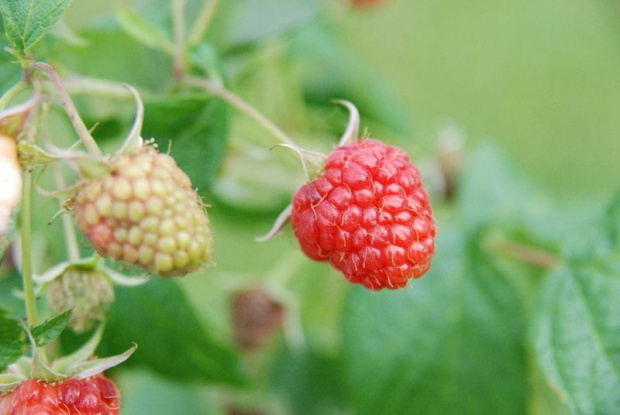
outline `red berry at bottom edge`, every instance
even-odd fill
[[[413,278],[418,278],[428,271],[435,248],[436,226],[428,196],[422,185],[419,172],[411,163],[408,156],[403,150],[372,139],[366,139],[336,148],[328,157],[321,175],[300,188],[294,196],[291,218],[294,233],[306,255],[317,261],[330,261],[332,265],[343,273],[350,282],[360,284],[372,290],[403,288]]]
[[[0,396],[0,415],[120,415],[120,392],[114,383],[102,375],[97,375],[86,379],[76,379],[70,378],[60,382],[49,383],[36,379],[31,379],[23,382],[15,389]]]

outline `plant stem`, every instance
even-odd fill
[[[82,76],[76,76],[74,75],[63,79],[63,83],[68,92],[74,95],[96,95],[116,99],[132,99],[132,94],[128,88],[121,83],[117,82]]]
[[[188,38],[188,43],[191,47],[199,44],[204,37],[215,15],[221,0],[205,0]]]
[[[223,87],[213,82],[206,79],[190,76],[183,78],[185,84],[203,89],[221,98],[237,109],[251,118],[283,143],[290,145],[295,146],[295,141],[285,133],[277,126],[257,110],[241,98]]]
[[[27,321],[30,327],[38,325],[36,300],[32,275],[32,245],[31,240],[32,222],[31,218],[32,210],[32,173],[26,169],[24,175],[21,208],[21,243],[22,265],[22,272]]]
[[[59,76],[51,66],[42,62],[37,62],[30,65],[31,70],[36,69],[41,70],[46,73],[54,85],[59,95],[66,112],[78,135],[83,144],[89,153],[98,156],[102,154],[95,140],[92,136],[78,112],[76,107],[64,86]]]
[[[174,41],[174,59],[173,74],[176,79],[181,79],[185,73],[185,9],[184,11],[186,0],[172,0],[172,13],[173,19]]]
[[[498,251],[533,265],[545,268],[553,268],[560,263],[560,259],[552,254],[530,246],[508,241],[503,241],[495,245],[495,247]]]
[[[21,208],[21,245],[23,289],[26,312],[27,323],[28,329],[38,325],[38,316],[36,299],[32,271],[32,242],[31,238],[32,232],[32,172],[25,169],[23,185]],[[47,354],[44,348],[37,348],[37,353],[43,364],[47,365],[48,361]],[[36,362],[34,370],[36,376],[41,376],[41,368],[36,366]]]
[[[63,213],[62,218],[63,227],[68,257],[71,262],[79,259],[80,255],[75,228],[69,215]],[[56,164],[54,168],[55,181],[58,188],[62,189],[65,188],[65,183],[60,165]],[[61,208],[63,208],[61,200],[60,202]]]
[[[4,109],[14,97],[22,91],[26,89],[27,84],[23,82],[19,82],[9,89],[5,93],[0,99],[0,110]]]

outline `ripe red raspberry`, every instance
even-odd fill
[[[76,379],[70,378],[60,382],[50,383],[35,379],[30,379],[21,383],[18,387],[10,392],[0,395],[0,414],[5,415],[114,415],[120,414],[120,394],[115,384],[104,376],[100,374],[86,379]]]
[[[107,176],[85,181],[76,192],[74,208],[78,226],[86,235],[97,252],[104,257],[137,264],[152,273],[164,276],[183,275],[195,270],[211,259],[213,242],[209,221],[202,202],[191,185],[190,179],[176,164],[172,157],[159,153],[151,147],[144,147],[134,153],[123,155],[114,160],[110,166],[111,173]]]
[[[346,276],[348,280],[374,290],[400,288],[405,286],[409,279],[421,277],[429,268],[435,247],[436,228],[428,196],[424,189],[417,169],[411,163],[407,154],[400,149],[372,139],[367,139],[336,148],[328,157],[321,175],[298,190],[293,199],[292,222],[293,230],[305,254],[316,261],[329,261]]]

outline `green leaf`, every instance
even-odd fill
[[[317,415],[340,413],[336,410],[341,408],[345,399],[342,360],[334,357],[324,355],[315,350],[293,351],[282,349],[273,365],[272,382],[275,390],[286,400],[292,414]]]
[[[145,116],[143,128],[143,135],[144,139],[155,137],[163,151],[172,145],[171,154],[181,168],[188,174],[192,181],[192,185],[202,191],[210,187],[219,171],[227,147],[228,125],[228,109],[222,101],[198,94],[193,95],[153,98],[145,100]]]
[[[32,335],[38,348],[45,346],[59,337],[63,330],[65,329],[72,314],[72,310],[70,309],[46,322],[31,329]]]
[[[163,51],[170,54],[174,54],[174,46],[165,33],[156,26],[151,23],[139,14],[126,7],[121,7],[118,12],[119,22],[124,31],[137,41],[150,48]]]
[[[550,275],[541,292],[534,333],[539,362],[552,388],[557,391],[563,401],[567,401],[573,413],[586,414],[613,414],[620,406],[620,302],[620,280],[602,270],[594,268],[580,268],[565,266]]]
[[[8,90],[20,81],[22,73],[20,66],[15,63],[15,57],[4,51],[7,44],[5,41],[0,40],[0,49],[3,49],[0,53],[0,94],[4,94]]]
[[[344,352],[348,386],[355,411],[359,415],[422,414],[524,414],[526,402],[526,365],[524,341],[524,310],[516,292],[507,276],[500,273],[479,248],[474,237],[463,242],[444,226],[438,240],[438,249],[431,271],[421,279],[413,282],[413,287],[394,292],[370,292],[362,288],[354,289],[347,302],[344,317]]]
[[[127,83],[135,87],[150,89],[154,91],[165,89],[169,84],[172,65],[170,57],[162,52],[146,48],[121,29],[118,22],[114,20],[104,20],[96,26],[88,28],[80,32],[80,36],[87,42],[87,47],[71,45],[55,40],[48,41],[49,56],[54,60],[50,63],[59,68],[69,68],[73,72],[85,76]]]
[[[591,226],[587,236],[581,235],[585,242],[578,247],[571,245],[564,265],[547,277],[538,299],[533,336],[539,363],[547,380],[563,401],[567,402],[573,413],[586,414],[615,414],[620,406],[620,301],[620,281],[618,277],[620,269],[620,197],[616,196],[595,228]]]
[[[0,308],[0,372],[3,372],[7,367],[9,365],[14,362],[25,352],[26,348],[25,336],[23,328],[19,321],[15,318],[9,315],[5,309]]]
[[[222,413],[218,409],[218,402],[212,393],[208,393],[205,389],[198,386],[180,385],[178,383],[169,381],[146,371],[134,370],[122,372],[118,379],[120,390],[132,392],[123,394],[123,400],[122,405],[123,413],[139,415],[169,415],[173,414],[194,415],[217,415]]]
[[[0,12],[2,13],[6,35],[16,50],[22,53],[26,51],[36,43],[61,17],[64,12],[71,4],[71,0],[2,0],[0,3]]]
[[[155,279],[139,287],[117,287],[116,298],[98,354],[104,356],[118,354],[126,350],[128,344],[134,342],[138,344],[138,349],[124,367],[131,365],[146,366],[162,375],[181,381],[196,381],[232,384],[241,384],[245,379],[237,354],[232,348],[217,341],[206,332],[177,282],[163,279]]]
[[[573,262],[580,261],[584,263],[595,261],[609,267],[614,267],[620,274],[620,191],[604,210],[602,215],[598,214],[593,227],[591,223],[586,223],[583,230],[567,244],[567,254]]]

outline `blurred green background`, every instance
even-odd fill
[[[298,165],[279,152],[260,153],[276,142],[243,115],[217,107],[205,115],[217,118],[203,132],[215,165],[202,175],[205,162],[191,158],[194,149],[177,143],[173,129],[186,127],[185,122],[166,118],[167,106],[147,102],[147,126],[173,138],[173,154],[214,208],[209,210],[216,237],[217,265],[179,282],[210,337],[232,344],[233,296],[240,289],[261,287],[286,309],[283,327],[259,352],[243,354],[243,362],[255,382],[241,389],[172,380],[141,367],[121,368],[116,374],[123,390],[125,415],[266,415],[459,413],[561,414],[569,412],[543,381],[524,345],[526,318],[531,309],[540,271],[520,265],[488,264],[484,247],[462,248],[463,240],[481,240],[467,221],[472,218],[491,228],[504,220],[504,213],[536,205],[538,217],[533,221],[543,239],[587,220],[582,210],[607,199],[620,182],[620,10],[609,0],[523,1],[386,0],[374,6],[353,8],[347,0],[223,0],[198,61],[217,68],[229,87],[269,116],[306,147],[328,150],[347,120],[328,100],[340,97],[356,101],[373,136],[404,147],[427,175],[440,225],[439,258],[467,257],[460,261],[439,261],[431,274],[412,289],[397,293],[369,293],[350,287],[334,269],[303,259],[289,231],[267,244],[255,244],[254,237],[265,232],[303,178]],[[38,46],[37,53],[71,72],[132,83],[147,93],[177,93],[170,85],[170,58],[140,45],[120,30],[114,13],[124,4],[164,31],[171,31],[168,0],[119,2],[75,1],[64,19],[75,35],[87,37],[89,45],[72,44],[66,32]],[[544,210],[512,181],[512,172],[492,150],[476,158],[459,206],[442,200],[429,166],[441,150],[439,137],[450,127],[458,128],[468,150],[489,142],[498,147],[545,197],[579,208],[564,216]],[[102,121],[97,137],[109,150],[127,129],[134,111],[130,101],[82,98],[79,102],[89,123]],[[454,281],[469,269],[473,294]],[[488,269],[507,269],[510,290]],[[485,395],[459,407],[462,394],[477,393]],[[55,259],[62,256],[61,247],[40,248]],[[45,223],[54,209],[38,211],[38,223]],[[460,314],[452,308],[463,292],[466,300]],[[201,1],[188,1],[189,22]],[[178,104],[180,113],[194,115],[190,105]],[[238,149],[258,148],[256,160]],[[461,342],[477,352],[458,352]],[[443,380],[457,378],[463,390]],[[438,393],[445,393],[445,401],[433,401]],[[371,363],[366,373],[360,362]],[[401,410],[417,404],[412,413]],[[453,324],[464,331],[453,334]]]
[[[339,9],[337,17],[324,13],[315,17],[308,13],[310,21],[320,19],[331,22],[331,27],[365,68],[374,73],[404,107],[412,129],[408,138],[427,153],[436,150],[436,138],[439,131],[449,123],[459,127],[470,141],[492,140],[499,143],[525,171],[547,191],[565,197],[581,194],[604,194],[613,189],[620,174],[620,40],[620,12],[614,2],[607,0],[590,0],[544,1],[474,0],[464,3],[451,0],[388,0],[377,6],[344,12],[332,4],[347,1],[327,0],[324,9]],[[263,12],[253,20],[250,12],[243,23],[247,31],[268,32],[282,20],[296,21],[298,11],[314,1],[287,0],[268,0],[252,7]],[[69,21],[78,27],[114,9],[114,4],[90,1],[78,1],[69,10]],[[251,4],[251,0],[227,0],[241,7]]]
[[[451,122],[462,128],[471,141],[496,140],[529,175],[550,192],[567,196],[583,193],[610,192],[617,184],[620,173],[620,14],[612,1],[603,0],[535,1],[475,0],[464,3],[450,0],[394,0],[384,7],[348,15],[340,29],[357,55],[378,72],[408,109],[415,129],[414,138],[432,146],[434,134],[443,123]]]

